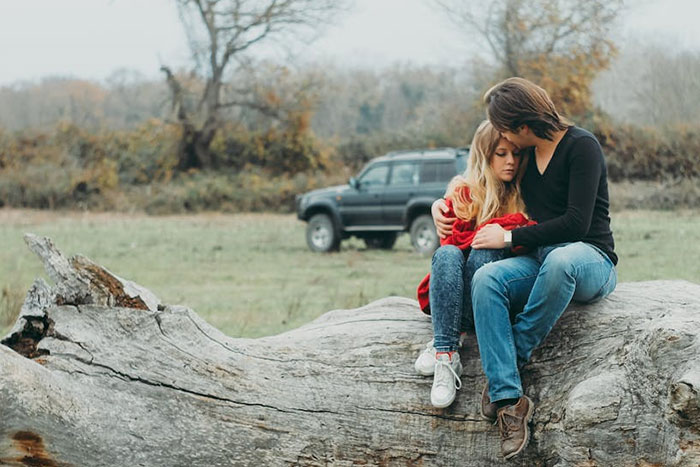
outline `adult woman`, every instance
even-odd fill
[[[436,407],[448,407],[454,400],[457,391],[461,385],[459,378],[462,368],[457,350],[459,346],[460,332],[474,328],[471,304],[471,278],[479,267],[489,262],[502,259],[511,254],[510,248],[471,250],[469,246],[477,231],[486,224],[496,223],[507,229],[525,225],[530,222],[524,214],[524,204],[520,195],[519,182],[523,175],[526,163],[516,151],[514,146],[500,135],[488,120],[479,125],[472,142],[466,177],[456,177],[449,185],[446,196],[448,216],[456,216],[458,220],[453,224],[450,234],[441,239],[441,245],[432,258],[431,274],[426,277],[418,288],[419,301],[423,310],[432,314],[434,338],[416,360],[415,367],[417,372],[424,375],[435,375],[431,391],[431,403]]]

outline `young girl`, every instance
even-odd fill
[[[453,224],[451,234],[441,240],[441,245],[432,258],[431,272],[418,287],[418,298],[422,311],[432,314],[434,337],[415,362],[415,370],[422,375],[435,375],[430,395],[432,405],[440,408],[449,406],[455,399],[456,392],[461,386],[462,367],[457,349],[460,345],[460,333],[474,328],[471,301],[471,279],[477,269],[487,263],[505,258],[512,253],[510,248],[495,250],[482,249],[476,250],[470,249],[471,242],[478,230],[486,224],[497,223],[507,230],[533,223],[524,214],[525,207],[520,194],[519,183],[523,175],[526,163],[512,144],[502,137],[487,120],[479,125],[472,141],[466,177],[457,176],[449,184],[445,198],[450,212],[446,215],[457,216],[457,221]]]

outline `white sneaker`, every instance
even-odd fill
[[[436,350],[433,346],[435,340],[432,340],[427,343],[425,348],[419,355],[415,362],[414,366],[417,373],[424,376],[433,376],[436,362],[435,358]],[[466,333],[461,333],[458,346],[461,348],[466,337]]]
[[[426,376],[430,376],[434,374],[434,372],[436,361],[435,357],[436,353],[436,350],[433,346],[434,341],[430,340],[426,345],[425,349],[421,352],[416,360],[414,365],[416,372],[420,375]]]
[[[449,354],[442,354],[436,359],[434,379],[431,391],[431,402],[434,407],[441,408],[448,407],[454,400],[456,396],[456,390],[461,389],[461,382],[460,377],[463,370],[458,352],[453,352],[451,360]]]

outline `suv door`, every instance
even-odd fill
[[[378,163],[370,166],[360,175],[357,181],[357,188],[352,188],[346,192],[338,203],[341,219],[345,227],[382,225],[382,213],[381,200],[386,188],[386,183],[389,172],[389,163]]]
[[[399,229],[403,228],[406,206],[409,200],[415,195],[418,190],[419,178],[419,167],[420,163],[417,159],[412,161],[393,161],[392,168],[388,184],[384,193],[383,203],[382,201],[384,221],[387,226],[394,227]]]
[[[436,199],[442,197],[445,193],[448,183],[458,173],[455,159],[443,160],[437,160],[424,160],[421,165],[420,172],[420,192],[422,196],[433,197]]]

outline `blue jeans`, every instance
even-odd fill
[[[450,351],[457,350],[460,332],[474,329],[474,323],[471,298],[471,284],[475,271],[485,264],[505,258],[509,250],[471,250],[466,256],[464,251],[453,245],[445,245],[437,249],[432,258],[431,273],[429,288],[429,299],[434,332],[434,347],[439,351]]]
[[[613,291],[617,282],[617,274],[614,265],[607,255],[597,248],[584,242],[558,244],[537,248],[530,254],[506,259],[486,265],[475,272],[472,283],[472,299],[476,332],[483,368],[489,383],[489,395],[492,401],[520,398],[523,394],[519,370],[529,361],[532,351],[542,342],[571,301],[590,303],[605,297]],[[512,319],[511,311],[517,312]]]

